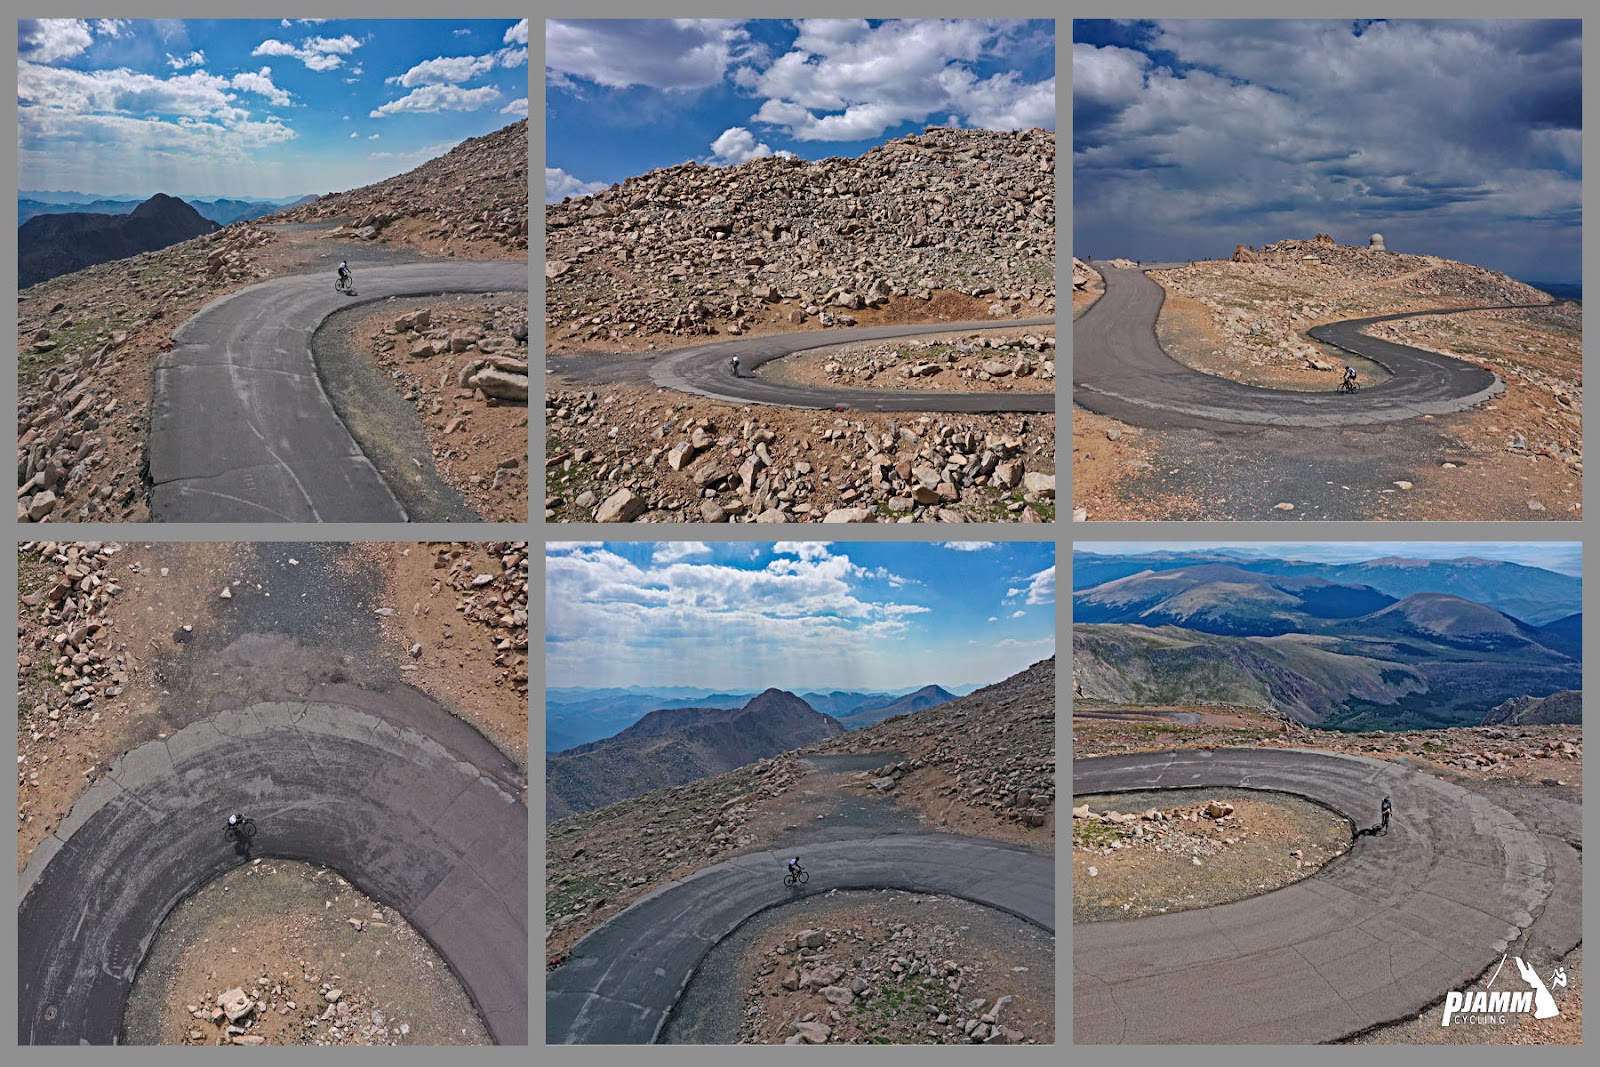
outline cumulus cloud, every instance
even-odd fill
[[[712,552],[710,546],[703,542],[666,542],[657,546],[652,555],[652,561],[656,563],[668,563],[703,555],[708,555]]]
[[[256,46],[251,55],[285,56],[299,60],[309,69],[320,72],[334,69],[343,64],[344,58],[362,45],[361,41],[349,35],[343,35],[337,38],[315,37],[308,39],[298,46],[274,39],[269,39]]]
[[[987,550],[996,547],[996,543],[987,541],[961,541],[957,542],[941,542],[941,547],[951,550],[965,552],[974,552]]]
[[[612,89],[642,86],[663,90],[694,90],[719,84],[732,63],[750,53],[750,35],[737,20],[713,19],[626,20],[551,20],[546,20],[546,74],[548,83],[564,88],[579,79]]]
[[[499,90],[490,86],[468,89],[452,85],[425,85],[415,89],[404,97],[380,106],[369,113],[369,117],[378,118],[404,112],[477,111],[502,97]]]
[[[271,78],[271,68],[264,66],[257,72],[242,72],[234,75],[229,83],[232,88],[250,92],[267,97],[272,104],[279,106],[288,106],[292,101],[291,94],[275,85]]]
[[[191,52],[186,56],[174,56],[168,52],[167,57],[168,65],[177,71],[189,66],[199,67],[205,65],[206,59],[203,51],[197,50]]]
[[[566,197],[585,197],[608,187],[606,182],[586,182],[559,168],[545,167],[545,203],[558,203]]]
[[[503,36],[503,43],[508,45],[517,44],[525,46],[529,44],[528,27],[528,19],[524,18],[508,29]]]
[[[499,113],[526,118],[528,114],[528,98],[524,97],[509,102],[503,107],[499,109]]]
[[[1581,34],[1578,21],[1397,20],[1373,22],[1292,19],[1257,22],[1188,20],[1082,24],[1073,52],[1075,244],[1081,249],[1144,258],[1225,256],[1234,245],[1328,232],[1349,243],[1383,231],[1393,249],[1444,254],[1508,270],[1560,271],[1552,260],[1567,259],[1576,277],[1580,212]]]
[[[873,25],[863,19],[800,19],[798,35],[790,50],[761,71],[745,67],[734,76],[737,84],[763,99],[753,119],[803,141],[846,141],[873,138],[902,123],[927,121],[931,116],[947,116],[962,125],[993,129],[1054,128],[1055,90],[1054,77],[1028,82],[1011,70],[980,78],[975,69],[980,62],[1007,53],[1021,24],[1007,20],[899,20]]]
[[[403,87],[410,88],[425,84],[458,83],[466,81],[493,70],[497,62],[494,56],[441,57],[424,61],[413,66],[395,80]]]
[[[93,34],[88,19],[18,19],[18,58],[46,64],[73,57],[85,51],[93,41]]]
[[[711,144],[714,162],[723,165],[736,165],[752,159],[770,156],[774,153],[769,145],[756,142],[755,138],[748,129],[741,127],[732,127],[723,132]]]
[[[1029,576],[1025,604],[1032,605],[1053,604],[1055,599],[1055,573],[1056,569],[1054,565]]]

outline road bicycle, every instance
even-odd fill
[[[792,871],[785,876],[784,883],[786,887],[792,887],[798,884],[805,884],[809,879],[809,874],[804,868],[802,868]]]
[[[1339,387],[1339,392],[1350,393],[1358,392],[1360,387],[1358,382],[1354,379],[1346,378],[1341,383]]]
[[[348,276],[341,275],[336,278],[336,290],[342,293],[354,294],[353,281],[353,274]]]
[[[225,842],[248,845],[255,835],[256,827],[253,819],[247,817],[236,826],[230,825],[225,828]]]

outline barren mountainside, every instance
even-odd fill
[[[358,239],[390,241],[468,258],[524,258],[528,244],[528,148],[526,119],[486,135],[466,140],[444,154],[402,174],[357,189],[325,195],[311,203],[287,210],[264,221],[297,223],[348,218],[345,230]]]
[[[546,820],[552,822],[652,790],[709,777],[844,731],[838,721],[815,711],[793,694],[770,688],[738,709],[682,708],[653,711],[615,736],[546,757]]]
[[[185,201],[158,193],[126,214],[107,214],[84,212],[38,215],[18,227],[18,283],[19,289],[102,263],[161,249],[220,229],[218,224],[204,217]]]
[[[858,159],[831,158],[813,162],[774,156],[723,168],[693,162],[656,170],[594,194],[546,206],[547,325],[551,342],[602,347],[608,341],[661,334],[681,338],[774,324],[798,326],[893,300],[928,300],[937,289],[989,300],[997,317],[1048,316],[1054,309],[1055,139],[1050,131],[1002,132],[932,128],[873,148]]]

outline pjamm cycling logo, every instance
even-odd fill
[[[1507,957],[1503,957],[1483,990],[1451,990],[1446,996],[1441,1021],[1443,1028],[1452,1025],[1452,1021],[1474,1025],[1503,1024],[1513,1015],[1531,1013],[1535,1019],[1545,1019],[1561,1015],[1551,992],[1552,988],[1564,988],[1568,985],[1565,967],[1557,965],[1548,983],[1520,957],[1513,958],[1517,971],[1529,988],[1524,990],[1513,989],[1497,990],[1493,988]]]

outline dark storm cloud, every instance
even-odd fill
[[[1074,23],[1074,247],[1141,258],[1225,256],[1235,246],[1328,232],[1348,243],[1382,231],[1394,250],[1432,252],[1542,279],[1578,277],[1581,168],[1581,33],[1578,21],[1179,20],[1151,22]]]

